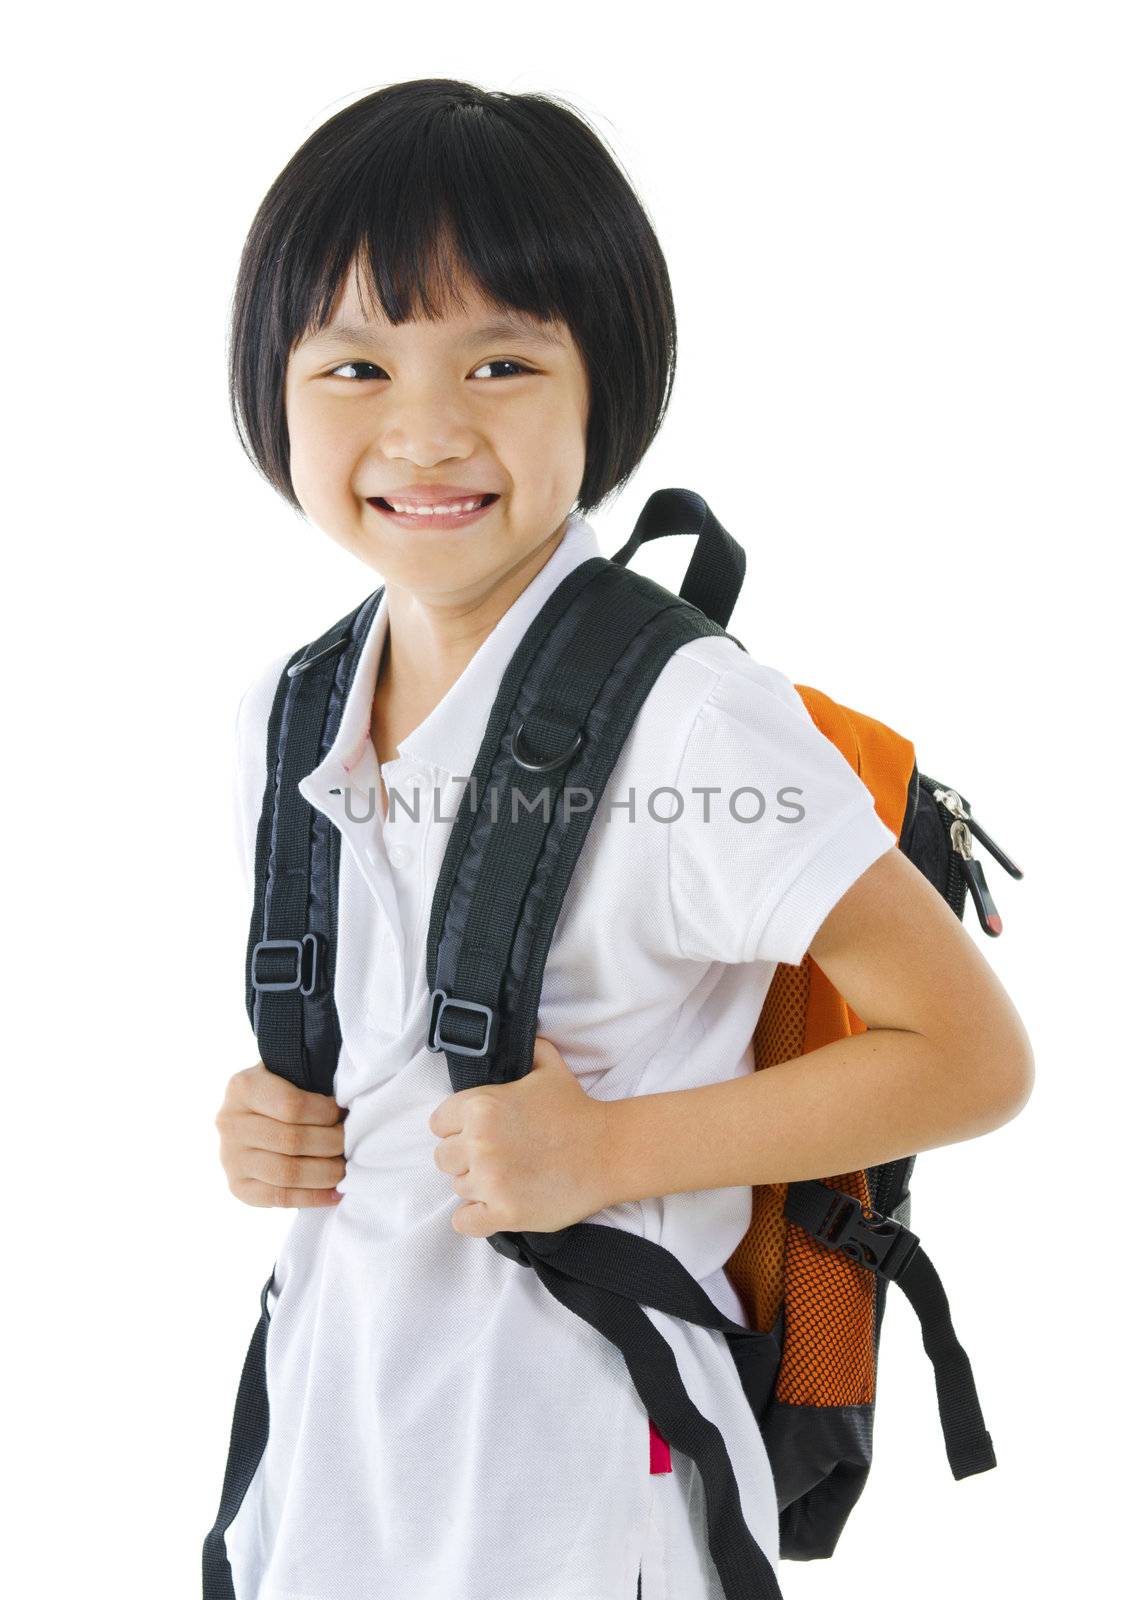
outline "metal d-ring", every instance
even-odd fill
[[[553,770],[567,762],[579,749],[583,741],[582,730],[577,730],[574,737],[574,742],[565,750],[550,760],[540,763],[525,759],[520,753],[518,743],[527,717],[521,720],[512,737],[510,752],[516,763],[526,770],[534,772],[544,772]]]

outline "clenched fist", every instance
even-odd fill
[[[231,1076],[215,1123],[220,1135],[220,1156],[232,1194],[253,1206],[311,1207],[337,1204],[343,1196],[333,1187],[345,1174],[343,1118],[346,1110],[331,1096],[303,1090],[268,1069],[260,1062]]]
[[[609,1202],[608,1104],[588,1095],[552,1040],[536,1036],[532,1070],[516,1081],[468,1088],[452,1094],[434,1109],[427,1126],[441,1141],[434,1152],[436,1167],[453,1178],[453,1189],[466,1203],[452,1212],[452,1229],[465,1236],[486,1237],[498,1231],[556,1232],[604,1209]]]

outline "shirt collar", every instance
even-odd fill
[[[469,777],[477,757],[489,716],[503,676],[526,630],[559,583],[583,561],[602,555],[594,529],[584,516],[573,511],[560,544],[481,644],[457,680],[429,715],[397,745],[400,758],[427,763],[453,776]],[[387,592],[382,593],[362,647],[337,732],[326,756],[299,784],[308,800],[327,808],[330,791],[345,785],[365,792],[376,783],[378,770],[371,738],[371,720],[378,673],[388,626]]]

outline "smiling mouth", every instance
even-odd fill
[[[445,517],[471,513],[459,513],[444,506],[429,506],[419,507],[411,511],[396,512],[394,506],[382,497],[374,497],[368,502],[388,512],[399,515],[422,517],[426,520],[436,517]],[[478,504],[472,510],[484,510],[500,497],[496,494],[490,493],[479,498]],[[457,500],[453,505],[464,505],[464,500]]]

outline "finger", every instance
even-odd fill
[[[551,1065],[566,1065],[563,1057],[557,1046],[550,1040],[541,1036],[536,1036],[533,1052],[533,1067],[543,1067]]]
[[[311,1208],[338,1205],[343,1195],[335,1189],[323,1189],[289,1188],[268,1184],[252,1178],[241,1178],[233,1181],[230,1186],[234,1195],[245,1203],[259,1207]]]
[[[469,1171],[468,1158],[461,1145],[460,1139],[456,1136],[448,1136],[433,1151],[435,1163],[442,1172],[452,1176],[463,1176]]]
[[[245,1106],[280,1121],[316,1125],[333,1125],[340,1121],[344,1110],[333,1096],[304,1090],[259,1063],[238,1076],[243,1083]]]
[[[240,1165],[242,1177],[255,1179],[269,1186],[282,1189],[313,1190],[332,1188],[346,1175],[346,1162],[341,1158],[321,1158],[284,1156],[256,1149],[243,1151]]]
[[[257,1112],[236,1111],[226,1119],[226,1136],[238,1147],[264,1150],[279,1154],[327,1157],[344,1154],[344,1127],[342,1123],[327,1126],[302,1123],[285,1123]]]
[[[456,1232],[468,1237],[486,1238],[493,1232],[500,1231],[491,1225],[487,1204],[477,1201],[471,1201],[457,1207],[452,1214],[452,1226]]]
[[[456,1105],[456,1096],[452,1096],[435,1107],[428,1120],[428,1129],[438,1137],[443,1138],[460,1131],[462,1119],[459,1109]]]

